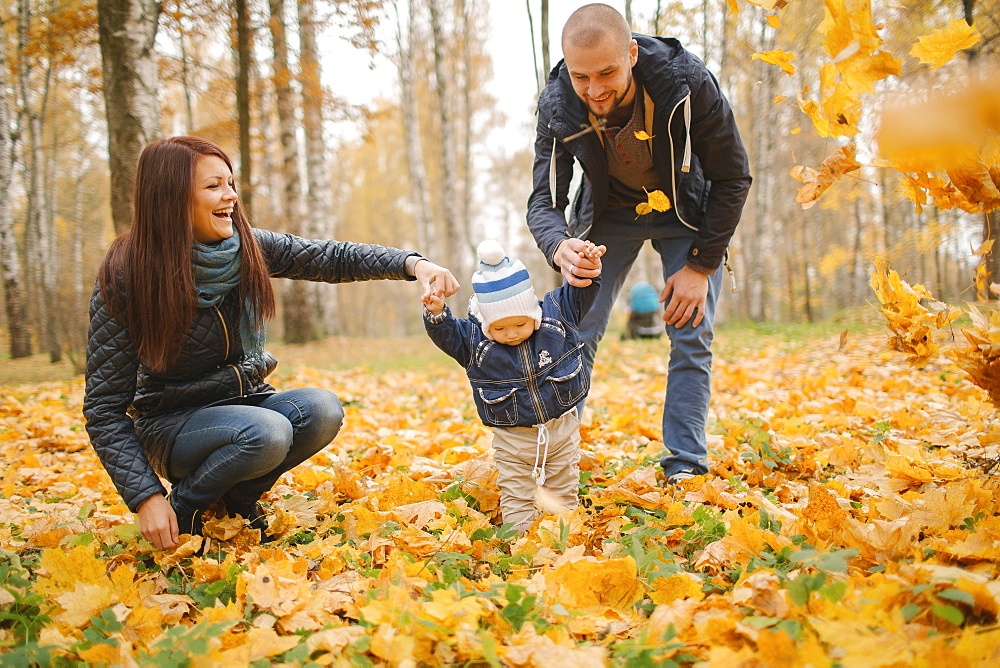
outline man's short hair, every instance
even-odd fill
[[[589,48],[594,47],[610,37],[616,40],[623,50],[627,50],[632,40],[631,28],[623,16],[614,8],[608,5],[600,3],[593,3],[581,7],[574,11],[567,20],[562,32],[562,46],[564,51],[568,43],[579,48]]]

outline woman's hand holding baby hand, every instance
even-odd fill
[[[450,271],[421,257],[413,267],[414,276],[422,286],[422,300],[434,293],[447,297],[456,293],[460,286],[458,282]]]
[[[444,309],[444,299],[440,293],[435,289],[422,298],[422,302],[427,311],[434,315],[439,315]]]

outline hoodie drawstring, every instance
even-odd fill
[[[690,93],[684,98],[684,106],[685,140],[685,147],[682,162],[681,171],[684,173],[690,172],[692,156],[691,127],[691,98]]]
[[[536,444],[536,458],[532,473],[532,477],[535,479],[538,486],[544,486],[546,479],[546,474],[545,469],[547,462],[549,440],[547,427],[543,424],[538,426],[538,434]]]
[[[557,140],[555,136],[553,136],[553,145],[550,158],[549,173],[549,181],[550,193],[552,204],[552,208],[557,208],[556,193],[557,181],[556,158]]]

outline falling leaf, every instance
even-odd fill
[[[767,23],[770,27],[774,29],[779,29],[781,26],[781,21],[779,15],[770,14],[766,16]]]
[[[880,303],[889,328],[894,333],[889,342],[893,349],[907,353],[912,364],[919,367],[926,365],[938,352],[940,347],[934,339],[934,332],[951,324],[961,315],[961,311],[932,300],[929,292],[921,285],[911,286],[900,278],[897,272],[890,270],[884,258],[876,258],[871,280],[871,284]],[[926,307],[921,300],[928,300]]]
[[[923,63],[930,64],[932,69],[937,69],[950,62],[958,51],[970,48],[979,42],[981,38],[975,28],[961,19],[954,19],[948,22],[947,27],[936,30],[930,34],[920,37],[909,53],[917,58]]]
[[[643,130],[634,132],[635,138],[641,141],[646,141],[652,139],[654,135],[650,135]]]
[[[796,203],[803,205],[803,208],[808,208],[841,177],[856,170],[860,169],[861,165],[856,161],[853,143],[849,143],[836,151],[824,160],[818,171],[804,166],[796,166],[790,174],[805,184],[797,189]]]
[[[787,96],[783,95],[775,95],[772,100],[772,104],[777,104],[787,99]]]
[[[756,6],[768,11],[774,11],[783,8],[788,5],[788,0],[747,0],[748,3]]]
[[[795,69],[791,62],[795,57],[795,55],[781,50],[774,50],[766,52],[753,54],[751,59],[759,59],[766,63],[779,66],[783,72],[790,76],[795,73]]]

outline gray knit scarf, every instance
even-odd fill
[[[232,290],[238,287],[241,275],[241,243],[238,231],[234,228],[233,236],[214,244],[205,244],[195,241],[192,246],[191,255],[198,307],[203,308],[218,306]],[[240,320],[239,329],[242,346],[246,356],[252,360],[262,362],[263,358],[264,329],[257,316],[249,299],[246,299]]]

